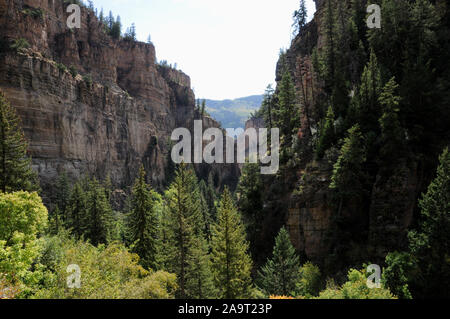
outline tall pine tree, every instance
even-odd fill
[[[400,99],[397,92],[399,87],[394,78],[390,78],[392,79],[385,85],[379,98],[379,102],[383,108],[383,114],[379,120],[381,131],[381,148],[380,150],[381,166],[385,168],[392,166],[392,163],[398,162],[398,159],[404,155],[405,147],[405,132],[401,125],[399,117],[400,107],[399,109]]]
[[[294,21],[293,25],[294,31],[293,30],[294,36],[297,35],[306,24],[307,22],[307,11],[306,7],[305,0],[300,0],[300,4],[299,9],[294,12],[293,17]]]
[[[231,194],[227,188],[223,193],[218,211],[218,221],[213,227],[212,249],[213,271],[215,283],[218,290],[218,297],[224,299],[236,299],[249,298],[251,293],[251,275],[252,261],[247,251],[249,246],[246,240],[245,229],[241,221],[241,217],[234,204]]]
[[[195,251],[191,250],[198,242],[198,238],[204,238],[204,232],[205,226],[203,222],[201,206],[200,193],[197,186],[198,181],[193,170],[188,168],[186,164],[181,164],[177,170],[175,179],[169,188],[166,192],[167,209],[165,213],[168,214],[164,218],[167,229],[164,233],[163,252],[162,258],[165,263],[165,268],[177,275],[179,289],[177,295],[180,298],[187,298],[189,295],[188,287],[189,289],[188,281],[190,277],[189,270],[193,268],[189,266]]]
[[[379,131],[378,119],[380,118],[380,109],[379,98],[382,88],[381,72],[379,66],[377,57],[372,49],[370,56],[370,61],[364,69],[361,79],[361,84],[359,88],[357,116],[362,132],[369,132],[378,133]]]
[[[212,274],[212,265],[209,253],[209,248],[207,240],[201,236],[196,236],[192,242],[187,263],[187,272],[186,285],[187,297],[191,299],[210,299],[216,297],[216,291]]]
[[[66,227],[71,230],[72,234],[76,236],[79,240],[84,234],[86,230],[86,225],[88,220],[87,211],[88,207],[87,200],[87,190],[83,188],[82,184],[78,181],[74,186],[72,190],[69,198],[67,210],[67,214]]]
[[[267,295],[284,296],[288,296],[295,295],[296,285],[299,279],[300,260],[291,241],[289,234],[285,228],[282,228],[275,240],[275,244],[272,258],[268,260],[266,264],[259,273],[260,281],[260,285]]]
[[[238,198],[238,206],[243,218],[248,234],[252,256],[258,256],[258,252],[263,251],[265,243],[259,239],[262,233],[264,219],[263,210],[263,203],[264,205],[263,197],[264,189],[259,164],[248,163],[244,165],[237,189]]]
[[[64,171],[59,177],[57,182],[55,191],[56,195],[56,205],[58,206],[60,214],[61,214],[64,221],[68,220],[67,219],[68,208],[71,191],[70,182],[68,177],[66,173]]]
[[[421,217],[419,230],[410,233],[410,245],[412,254],[417,258],[421,272],[419,286],[421,286],[420,297],[433,298],[450,298],[450,293],[448,288],[450,285],[450,150],[446,148],[440,158],[440,163],[438,168],[436,177],[429,186],[427,193],[422,196],[419,205],[421,209]]]
[[[4,192],[27,191],[35,191],[39,189],[36,176],[31,167],[31,160],[27,155],[27,145],[21,125],[20,120],[15,110],[7,101],[3,93],[0,90],[0,191]]]
[[[146,173],[142,165],[132,191],[131,206],[131,211],[129,217],[130,232],[133,245],[132,251],[140,256],[141,263],[145,268],[154,270],[158,269],[157,253],[158,251],[158,217],[155,208],[155,204],[153,201],[151,188],[146,181]]]
[[[88,201],[87,199],[88,206],[87,217],[86,238],[89,239],[94,246],[101,244],[106,244],[109,242],[111,233],[112,213],[112,209],[108,200],[104,189],[100,183],[94,178],[89,184]]]
[[[292,145],[292,137],[300,127],[300,113],[297,107],[297,101],[294,84],[290,72],[286,71],[283,76],[278,89],[277,99],[278,97],[278,108],[276,111],[276,119],[275,124],[280,130],[280,136],[282,140],[282,148],[281,161],[286,158],[287,150]]]
[[[327,115],[321,128],[320,136],[317,149],[317,157],[322,159],[327,149],[331,147],[332,143],[334,142],[335,132],[335,125],[334,127],[335,119],[335,115],[331,105],[328,110]]]
[[[340,155],[334,167],[330,188],[335,190],[340,203],[339,206],[339,216],[341,211],[343,203],[347,200],[357,198],[361,199],[363,195],[365,182],[367,178],[363,166],[366,160],[366,154],[364,144],[364,140],[359,125],[356,125],[348,131],[348,136],[344,139],[344,143],[340,151]]]

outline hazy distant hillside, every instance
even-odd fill
[[[206,100],[207,112],[214,118],[220,122],[224,128],[236,128],[245,127],[245,122],[250,116],[250,114],[254,112],[260,108],[263,99],[263,95],[255,95],[253,96],[245,97],[232,100],[224,100],[220,101],[214,100]]]

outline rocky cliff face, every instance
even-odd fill
[[[291,235],[292,241],[304,258],[325,266],[335,260],[348,265],[354,262],[346,258],[351,255],[382,264],[387,252],[405,248],[407,230],[412,224],[414,215],[417,211],[417,199],[430,177],[424,177],[417,165],[410,163],[399,163],[396,171],[392,176],[386,177],[381,172],[376,175],[369,203],[350,203],[338,213],[338,209],[332,204],[332,193],[329,187],[334,164],[337,159],[337,151],[331,152],[323,159],[318,161],[314,157],[314,147],[317,137],[320,119],[315,108],[316,101],[322,93],[322,83],[316,77],[312,63],[312,54],[314,49],[321,53],[325,45],[324,32],[326,16],[326,0],[316,1],[317,10],[314,19],[305,26],[278,63],[276,78],[278,83],[281,79],[285,65],[293,76],[301,112],[301,128],[298,133],[299,152],[297,155],[295,169],[287,168],[286,178],[283,182],[287,188],[277,196],[273,196],[274,192],[273,187],[267,186],[267,206],[277,206],[279,210],[276,220],[285,224]],[[342,1],[344,10],[351,10],[351,1]],[[266,185],[277,183],[273,178],[266,181]],[[340,265],[333,265],[324,269],[336,269]],[[345,223],[346,232],[342,231],[342,223]],[[247,123],[252,127],[255,121]],[[280,209],[284,204],[286,208]]]
[[[84,174],[93,174],[103,179],[108,173],[116,187],[125,188],[131,185],[139,167],[143,163],[153,183],[160,186],[164,181],[170,153],[168,142],[172,131],[178,127],[192,128],[196,116],[194,94],[190,87],[190,78],[182,72],[157,65],[154,45],[124,40],[114,40],[105,33],[103,26],[92,11],[82,7],[81,14],[81,28],[70,30],[66,24],[66,4],[61,0],[0,0],[0,35],[2,46],[0,57],[0,88],[17,109],[22,120],[34,166],[40,177],[43,188],[47,189],[54,182],[57,175],[65,171],[74,179]],[[239,174],[235,165],[215,165],[203,170],[203,174],[213,174],[218,185],[225,183],[234,184]],[[29,48],[16,52],[10,49],[10,43],[18,39],[25,39],[29,44]],[[204,121],[204,127],[219,127],[218,123],[211,119]]]

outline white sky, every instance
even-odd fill
[[[291,39],[292,14],[299,6],[299,0],[94,0],[94,4],[99,10],[103,7],[106,16],[111,9],[115,16],[120,15],[123,25],[123,31],[135,21],[138,39],[145,42],[150,34],[155,45],[158,60],[166,60],[171,64],[177,63],[178,67],[191,77],[193,87],[198,98],[219,99],[230,99],[263,93],[267,85],[274,82],[276,63],[280,49],[289,47]],[[313,17],[315,6],[313,0],[307,0],[309,20]]]

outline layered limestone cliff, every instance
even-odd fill
[[[172,131],[178,127],[192,128],[194,119],[200,117],[195,110],[195,97],[190,85],[190,78],[182,72],[156,64],[155,46],[149,44],[124,40],[115,40],[106,34],[103,26],[92,11],[81,7],[81,28],[69,29],[66,23],[67,17],[65,0],[0,0],[0,88],[21,116],[34,168],[38,173],[44,190],[49,189],[59,174],[65,172],[74,179],[88,173],[104,179],[109,173],[115,187],[127,189],[132,183],[142,162],[154,186],[161,185],[165,180],[170,155],[169,142]],[[237,180],[239,171],[236,165],[212,165],[202,169],[202,174],[212,174],[218,186],[224,183],[233,185]],[[21,50],[10,50],[10,44],[23,38],[30,46]],[[219,127],[218,123],[211,119],[204,119],[204,127]]]

